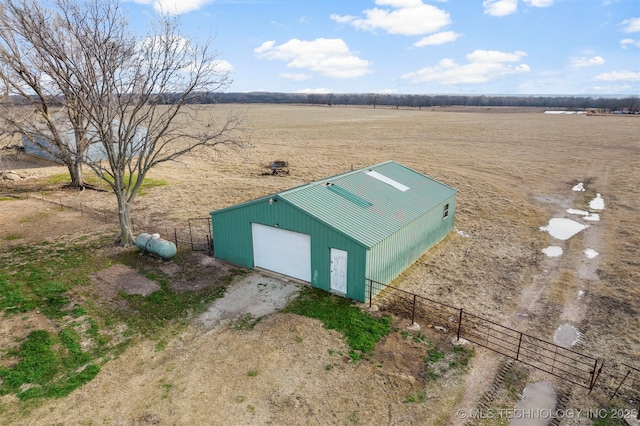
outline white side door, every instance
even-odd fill
[[[347,290],[347,252],[339,249],[331,248],[330,251],[330,286],[331,290],[339,293],[346,294]]]

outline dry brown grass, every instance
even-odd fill
[[[563,306],[567,304],[570,299],[576,298],[576,275],[574,271],[570,271],[564,270],[559,273],[557,277],[552,283],[548,295],[550,302]]]
[[[135,202],[134,217],[138,222],[175,224],[190,217],[205,217],[210,211],[346,171],[392,159],[458,189],[456,230],[405,272],[395,284],[403,288],[457,306],[546,340],[553,340],[553,331],[563,322],[571,319],[583,334],[580,351],[605,360],[640,366],[640,264],[636,255],[640,240],[640,228],[637,217],[640,210],[639,117],[550,115],[535,113],[460,113],[437,111],[273,105],[235,106],[245,111],[252,126],[253,147],[244,158],[230,153],[211,159],[200,154],[187,157],[181,163],[158,166],[149,177],[168,180],[169,186],[153,188]],[[567,242],[556,241],[537,229],[553,217],[569,217],[566,208],[586,208],[596,193],[601,193],[607,205],[599,221]],[[64,203],[80,202],[100,208],[114,208],[113,197],[102,193],[65,194]],[[261,176],[270,160],[288,160],[292,174],[285,177]],[[547,258],[540,251],[552,243],[563,246],[565,252],[560,258]],[[459,396],[460,388],[452,390],[453,403],[473,403],[474,395]],[[586,248],[595,248],[601,255],[589,261],[581,252]],[[587,192],[573,192],[570,187],[584,181]],[[42,175],[65,171],[56,167],[37,170]],[[405,418],[395,405],[394,419]],[[209,114],[212,107],[203,107],[200,113]],[[350,391],[361,392],[368,387],[361,388],[355,387]],[[179,389],[189,389],[185,381]]]

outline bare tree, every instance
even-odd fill
[[[84,187],[82,163],[90,141],[86,136],[88,123],[83,111],[76,106],[76,98],[79,94],[75,73],[75,69],[83,66],[78,41],[69,35],[76,22],[66,20],[59,14],[36,1],[26,0],[6,0],[0,7],[0,86],[3,90],[3,101],[0,107],[0,131],[4,136],[22,135],[51,157],[61,162],[69,169],[71,187]]]
[[[223,150],[239,151],[246,146],[243,117],[232,111],[219,119],[211,110],[197,107],[197,97],[203,93],[219,91],[230,85],[229,70],[222,68],[210,41],[198,44],[181,35],[177,20],[167,15],[161,16],[145,37],[133,36],[117,0],[56,0],[55,15],[65,29],[66,43],[74,48],[60,52],[69,72],[67,92],[60,94],[64,98],[63,109],[79,116],[79,123],[75,128],[90,145],[98,143],[104,160],[85,154],[83,158],[87,165],[111,187],[117,200],[120,226],[120,243],[125,246],[134,242],[131,227],[131,206],[149,170],[158,164],[176,159],[191,152],[201,155],[207,152],[215,154]],[[44,61],[55,63],[56,59],[47,57]]]

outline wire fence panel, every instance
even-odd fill
[[[192,251],[204,251],[213,252],[211,233],[212,226],[211,225],[211,220],[208,216],[207,218],[192,218],[188,219],[189,231],[191,240],[190,241]]]
[[[177,248],[187,248],[193,251],[205,251],[213,255],[213,245],[211,221],[209,217],[203,218],[190,218],[178,226],[145,222],[132,218],[131,227],[134,234],[138,233],[159,234],[161,238],[174,242]],[[86,216],[107,224],[119,224],[118,212],[110,209],[96,209],[80,203],[75,204],[63,203],[60,198],[46,196],[44,192],[33,194],[27,193],[9,194],[13,197],[23,199],[33,199],[46,204],[57,206],[64,210],[72,210],[77,212],[82,216]]]
[[[597,359],[529,335],[475,315],[463,312],[461,318],[459,336],[467,340],[501,354],[590,390],[593,384]]]
[[[597,359],[526,334],[481,317],[466,312],[462,309],[371,280],[367,280],[369,301],[370,306],[374,296],[384,307],[394,313],[411,319],[412,323],[419,322],[430,325],[445,332],[456,331],[458,338],[462,338],[492,351],[508,357],[592,391],[599,372]]]
[[[609,397],[609,401],[615,400],[631,406],[635,408],[632,412],[627,413],[629,418],[640,419],[640,369],[634,367],[623,363],[619,365],[613,364],[609,366],[609,370],[613,371],[610,375],[608,379],[604,381]]]

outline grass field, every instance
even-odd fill
[[[193,217],[206,217],[209,211],[347,171],[392,159],[458,189],[455,231],[418,261],[395,282],[397,286],[456,306],[551,342],[559,325],[571,322],[582,334],[574,349],[605,361],[604,377],[623,362],[640,368],[640,266],[637,257],[640,235],[638,216],[640,209],[640,116],[549,115],[533,110],[506,113],[487,110],[413,110],[277,105],[234,106],[247,115],[253,147],[240,155],[231,152],[213,156],[202,153],[154,169],[148,176],[164,185],[148,187],[132,208],[135,223],[172,226]],[[349,351],[333,341],[334,334],[314,328],[314,322],[290,323],[290,314],[261,323],[241,336],[231,333],[218,336],[216,342],[242,353],[250,344],[267,351],[279,349],[307,355],[319,350],[313,374],[289,358],[291,354],[258,359],[240,355],[243,378],[230,402],[201,395],[189,370],[201,357],[224,356],[220,348],[209,350],[203,336],[168,343],[175,356],[163,352],[161,365],[138,354],[125,354],[93,380],[108,389],[100,377],[124,378],[115,365],[134,378],[131,388],[170,403],[176,413],[132,397],[121,419],[135,422],[145,418],[179,422],[208,418],[201,408],[190,418],[181,411],[206,403],[238,414],[238,421],[317,421],[322,405],[309,399],[323,398],[334,421],[367,424],[407,418],[444,424],[453,423],[452,408],[472,406],[498,366],[492,355],[479,353],[470,362],[470,374],[452,386],[447,396],[433,397],[434,384],[418,385],[404,378],[400,360],[389,361],[394,391],[383,385],[380,376],[362,376],[350,366],[337,366],[336,353]],[[555,217],[582,219],[567,212],[569,208],[589,210],[589,203],[599,192],[606,203],[599,220],[569,240],[559,241],[539,229]],[[115,209],[115,197],[105,193],[56,191],[53,196],[69,206],[81,204],[101,210]],[[102,397],[107,408],[115,397],[114,389],[88,397],[73,396],[42,409],[38,414],[95,402]],[[28,171],[35,177],[21,184],[34,190],[56,190],[46,179],[64,172],[62,167],[39,167]],[[289,176],[264,176],[268,164],[276,159],[289,162]],[[368,404],[381,401],[371,388],[379,385],[387,394],[390,406],[376,411]],[[226,373],[204,368],[203,377],[216,383],[234,378]],[[354,380],[331,378],[334,394],[321,386],[320,375],[339,373]],[[528,381],[555,379],[529,370],[517,380],[519,386]],[[296,336],[312,332],[319,340],[304,336],[305,350],[299,342],[280,340],[293,329]],[[19,244],[24,233],[4,228],[6,244]],[[576,389],[570,404],[598,404]],[[562,256],[549,258],[541,250],[551,245],[562,246]],[[200,115],[226,111],[229,106],[201,107]],[[142,382],[155,376],[164,375],[162,384],[144,386]],[[521,389],[502,393],[509,404]],[[243,384],[248,380],[263,381],[251,391]],[[591,260],[583,252],[589,247],[600,254]],[[585,192],[571,191],[578,182],[584,182]],[[271,345],[257,344],[261,336],[270,338]],[[266,380],[281,380],[280,386],[266,386]],[[308,381],[288,376],[312,374]],[[237,363],[219,362],[227,368],[238,368]],[[23,216],[38,221],[38,211]],[[248,370],[259,372],[247,379]],[[381,343],[391,345],[391,336]],[[486,374],[475,374],[485,366]],[[278,418],[277,409],[287,413]],[[149,361],[149,370],[140,366]],[[108,417],[108,408],[99,412]]]

